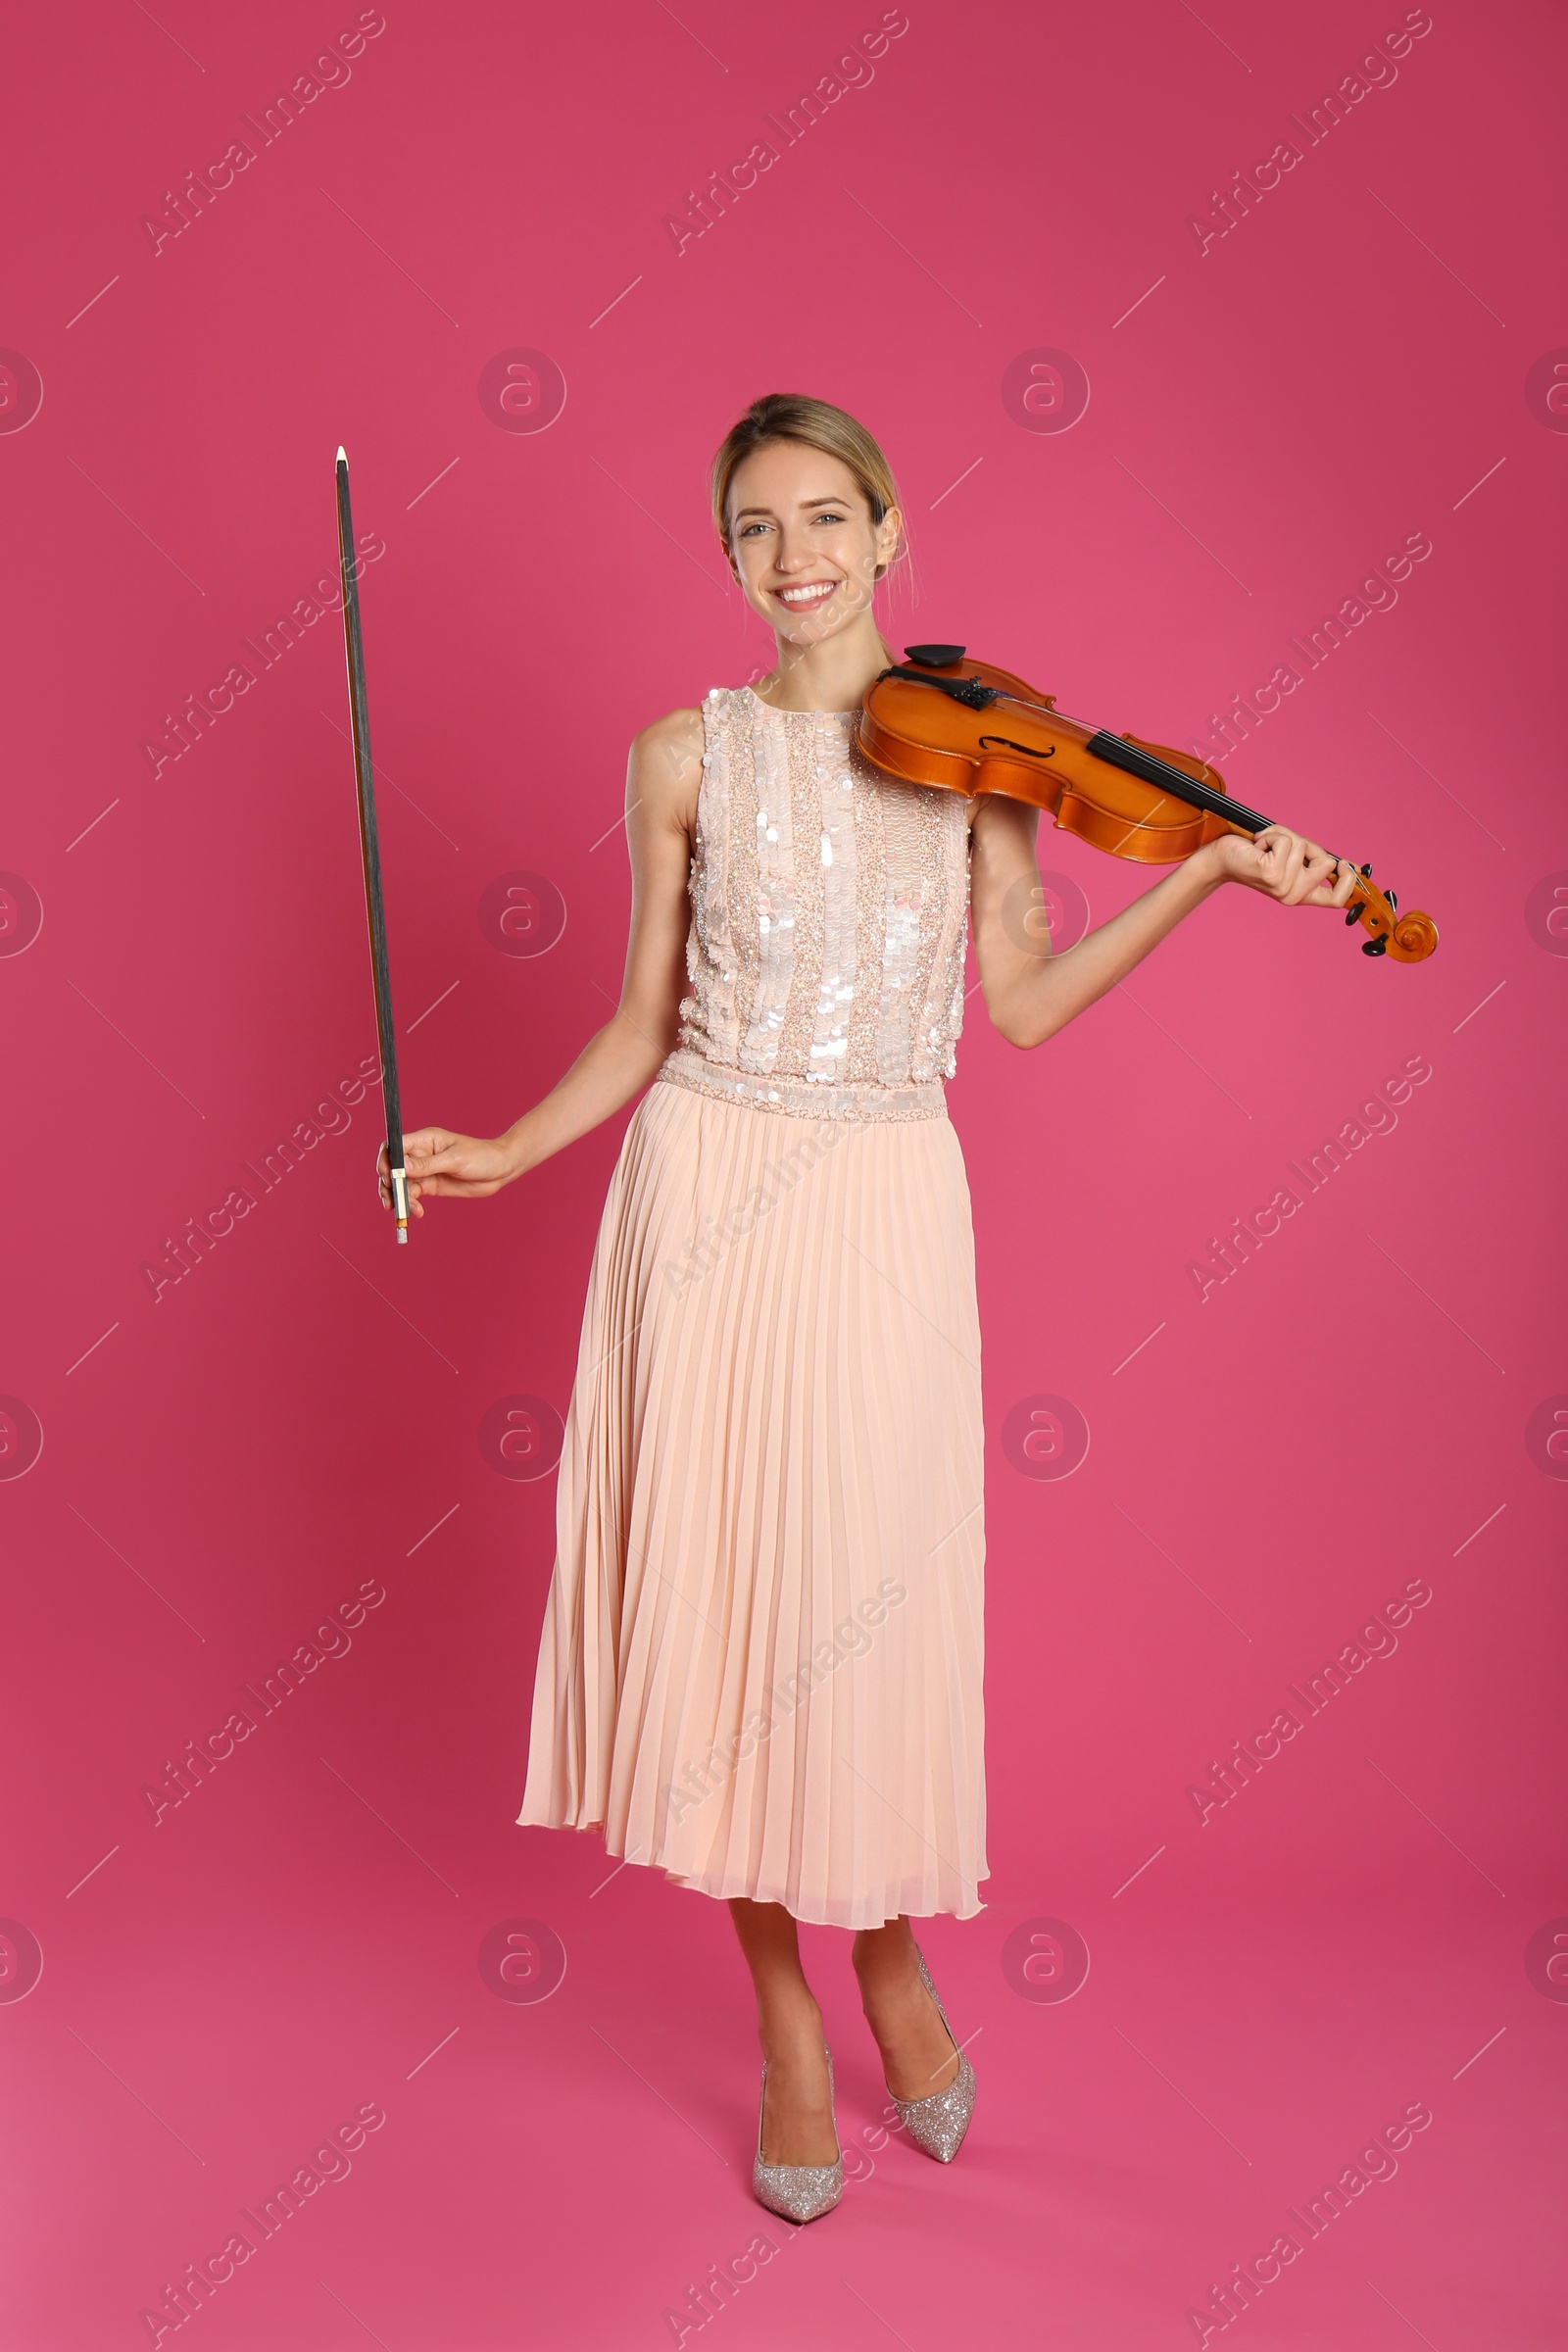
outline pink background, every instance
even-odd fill
[[[1253,2348],[1560,2345],[1561,35],[1544,6],[1437,7],[1396,78],[1348,107],[1226,234],[1200,248],[1190,220],[1404,15],[1328,6],[909,7],[907,28],[679,253],[664,218],[833,68],[876,6],[388,7],[350,77],[266,145],[243,124],[357,22],[282,1],[35,12],[13,34],[1,471],[9,701],[0,992],[10,1048],[2,1512],[10,1568],[0,2039],[9,2081],[6,2340],[22,2352],[153,2340],[141,2314],[364,2105],[385,2114],[189,2325],[211,2348],[1194,2342],[1190,2314],[1411,2103],[1433,2121],[1255,2299]],[[1333,845],[1437,915],[1437,956],[1374,965],[1337,924],[1238,894],[1209,906],[1130,985],[1023,1059],[973,1002],[950,1102],[971,1177],[988,1400],[989,1907],[925,1946],[981,2080],[972,2135],[951,2174],[893,2141],[839,1938],[807,1936],[839,2065],[845,2205],[796,2245],[749,2198],[756,2063],[748,1988],[719,1905],[606,1864],[599,1842],[515,1828],[554,1483],[480,1447],[480,1422],[518,1396],[564,1411],[595,1226],[623,1120],[498,1200],[443,1205],[396,1253],[374,1200],[372,1097],[157,1298],[143,1269],[372,1050],[340,633],[331,613],[266,668],[246,652],[335,561],[331,459],[352,457],[406,1115],[493,1133],[554,1083],[618,985],[629,896],[619,813],[628,738],[768,658],[704,514],[712,446],[769,388],[826,395],[859,414],[892,456],[910,515],[910,582],[892,598],[894,639],[949,635],[1093,718],[1180,745],[1295,660],[1301,680],[1226,762],[1234,790]],[[1411,1058],[1432,1075],[1225,1285],[1200,1298],[1187,1267]],[[1432,1598],[1249,1786],[1200,1823],[1188,1789],[1417,1579]],[[281,1707],[155,1824],[145,1788],[366,1582],[385,1597]],[[1088,1456],[1065,1479],[1024,1475],[1003,1426],[1041,1395],[1084,1417]],[[500,952],[479,902],[498,876],[542,876],[566,914],[538,956]],[[1432,553],[1315,670],[1288,648],[1422,533]],[[1013,363],[1069,354],[1091,388],[1065,432],[1002,396]],[[563,412],[512,430],[480,372],[520,348],[562,372]],[[247,662],[255,675],[210,730],[153,772],[166,716]],[[1045,834],[1099,920],[1141,887],[1135,870]],[[247,137],[256,159],[155,245],[166,192]],[[766,2229],[779,2249],[702,2328],[688,2293]],[[519,1919],[511,1990],[480,1944]]]

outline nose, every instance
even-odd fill
[[[813,555],[795,534],[792,526],[787,525],[782,529],[774,567],[780,574],[794,574],[809,567]]]

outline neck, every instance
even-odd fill
[[[754,691],[773,708],[792,710],[843,711],[858,707],[874,679],[894,659],[867,611],[821,642],[804,646],[776,636],[774,668]]]

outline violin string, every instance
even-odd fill
[[[1391,924],[1396,920],[1394,907],[1388,906],[1384,895],[1354,863],[1338,853],[1325,853],[1334,858],[1337,882],[1342,868],[1348,866],[1356,876],[1356,889],[1361,895],[1347,902],[1348,911],[1373,910],[1376,906],[1386,907]],[[1102,731],[1054,706],[1044,704],[1000,688],[995,699],[1030,712],[1048,721],[1061,720],[1092,735]],[[1165,790],[1161,799],[1188,808],[1202,806],[1174,791]],[[1150,820],[1130,820],[1114,854]],[[1194,783],[1198,779],[1183,779]]]
[[[1065,719],[1069,725],[1082,728],[1091,736],[1102,731],[1056,708],[1043,705],[1002,690],[999,698],[1047,719]],[[1174,803],[1184,810],[1202,805],[1167,789],[1162,794],[1163,803]],[[1147,818],[1131,820],[1112,854],[1119,854],[1122,846],[1151,820]]]
[[[1056,707],[1040,704],[1003,690],[998,698],[1049,720],[1058,718],[1092,733],[1100,731]],[[1341,854],[1329,852],[1337,870],[1348,866],[1357,875],[1357,887],[1361,893],[1358,906],[1369,907],[1383,900],[1384,894],[1348,858]],[[1140,820],[1132,820],[1120,840],[1125,844],[1140,828]],[[1163,796],[1166,801],[1179,800],[1181,796],[1168,792]],[[1195,804],[1185,803],[1188,808]]]

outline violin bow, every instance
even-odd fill
[[[339,446],[335,467],[338,528],[349,701],[358,793],[359,824],[386,1128],[386,1141],[398,1245],[408,1244],[408,1197],[390,987],[359,599],[346,452]]]

